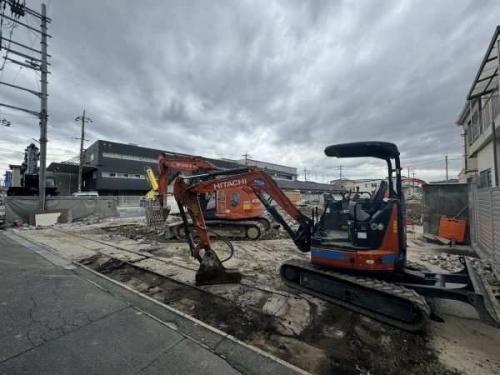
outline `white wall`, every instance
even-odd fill
[[[478,176],[480,172],[489,168],[491,169],[491,174],[492,186],[494,186],[495,176],[494,178],[495,171],[494,167],[493,146],[493,142],[490,142],[483,148],[477,153],[477,166]],[[496,140],[497,150],[497,165],[500,166],[500,155],[498,155],[500,152],[500,140],[498,139]]]
[[[491,168],[493,172],[494,167],[493,162],[493,146],[492,142],[490,142],[483,148],[477,153],[477,165],[478,173],[486,169]]]

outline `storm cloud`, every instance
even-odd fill
[[[239,158],[246,152],[254,158],[308,169],[311,177],[324,181],[338,176],[341,163],[344,177],[360,177],[381,173],[383,165],[367,160],[335,160],[324,157],[323,150],[328,144],[362,140],[378,140],[396,142],[402,152],[403,166],[413,168],[417,176],[432,180],[444,178],[444,154],[450,154],[451,175],[458,173],[461,166],[462,139],[455,122],[494,29],[500,19],[500,8],[494,0],[478,1],[281,1],[151,1],[145,2],[52,0],[49,5],[50,31],[51,74],[49,78],[49,161],[69,159],[77,154],[79,129],[73,120],[85,108],[93,120],[86,137],[91,140],[104,139],[212,157]],[[0,171],[10,163],[20,163],[25,146],[38,136],[37,120],[3,108],[0,115],[12,121],[12,128],[0,128]],[[1,76],[3,80],[36,88],[38,78],[30,71],[7,65]],[[0,101],[36,109],[37,100],[0,86]],[[13,35],[36,45],[36,37],[17,27]],[[38,9],[39,1],[28,0],[28,5]]]

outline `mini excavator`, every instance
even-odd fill
[[[258,198],[249,190],[244,190],[240,187],[234,187],[228,186],[227,188],[213,193],[200,196],[200,204],[204,213],[204,218],[211,229],[219,232],[230,233],[235,237],[256,240],[272,227],[269,220],[263,216],[263,207]],[[205,159],[198,157],[178,155],[172,158],[161,157],[158,162],[158,180],[151,168],[146,168],[146,174],[151,190],[145,195],[148,200],[159,200],[164,221],[169,213],[165,200],[168,187],[175,178],[182,173],[202,173],[220,170],[217,166]],[[185,237],[183,225],[174,225],[177,237]]]
[[[335,207],[325,210],[322,215],[317,214],[309,217],[300,212],[280,189],[272,178],[263,171],[254,167],[212,172],[186,177],[179,176],[174,182],[174,193],[185,227],[192,256],[201,263],[196,276],[197,285],[240,282],[241,274],[237,271],[225,268],[212,248],[199,199],[201,195],[235,187],[254,193],[277,222],[282,225],[300,251],[310,253],[310,262],[294,259],[285,262],[281,265],[280,274],[285,284],[302,292],[316,296],[404,330],[417,331],[422,329],[432,312],[425,297],[450,299],[465,302],[474,306],[482,319],[493,322],[494,313],[478,276],[468,260],[461,258],[465,270],[456,273],[444,274],[424,272],[408,265],[406,258],[406,236],[404,222],[404,202],[401,180],[401,168],[398,149],[395,144],[383,142],[358,142],[328,146],[325,150],[327,156],[341,158],[371,157],[384,160],[387,164],[388,180],[383,180],[378,189],[368,200],[354,200],[348,203],[349,215],[346,230],[338,230],[339,226],[325,225],[325,215],[331,214]],[[297,222],[299,228],[293,229],[278,211],[276,204]],[[191,233],[188,223],[188,214],[192,221],[195,233]]]

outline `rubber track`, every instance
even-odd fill
[[[431,313],[431,309],[423,296],[419,294],[414,290],[392,283],[387,282],[379,279],[367,277],[356,276],[338,272],[321,270],[306,261],[294,260],[289,260],[282,264],[280,271],[281,277],[284,283],[293,288],[347,308],[351,310],[382,322],[407,331],[415,332],[423,329]],[[296,283],[284,279],[282,269],[288,265],[327,277],[345,281],[386,294],[408,301],[414,305],[420,313],[420,318],[414,322],[405,322],[364,308],[323,294],[301,286]]]
[[[226,220],[216,219],[214,220],[206,220],[207,227],[213,230],[217,230],[218,228],[223,230],[246,229],[251,227],[255,227],[259,232],[259,236],[255,240],[259,240],[266,231],[263,224],[258,221],[249,220],[245,221],[241,220],[241,221],[237,220],[231,221],[233,220]],[[247,239],[245,232],[241,238],[236,235],[236,239]],[[231,235],[226,237],[231,239],[232,239]],[[221,235],[223,237],[225,237],[222,233]]]

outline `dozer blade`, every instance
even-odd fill
[[[226,284],[227,283],[240,283],[242,276],[239,272],[233,270],[229,270],[224,267],[215,252],[211,250],[206,250],[196,275],[196,285]]]

